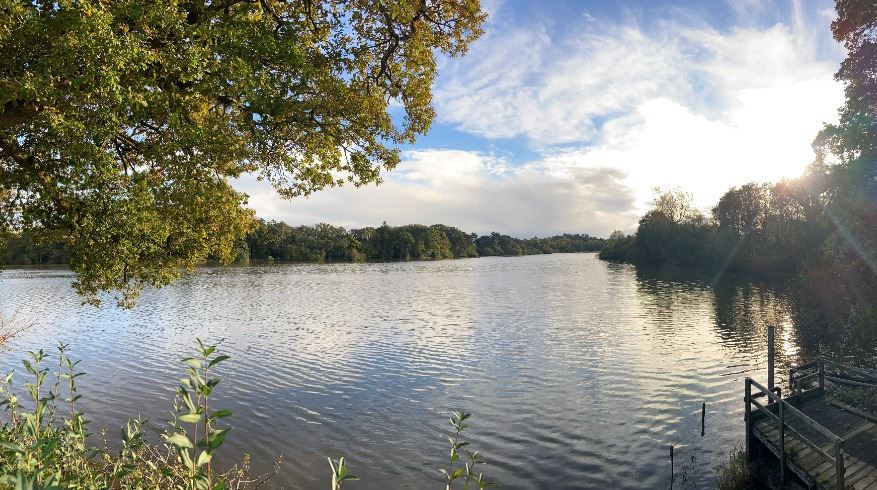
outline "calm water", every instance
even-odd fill
[[[666,488],[669,483],[669,444],[677,446],[677,475],[685,469],[699,487],[713,486],[715,469],[729,448],[742,441],[742,379],[748,375],[764,379],[766,371],[766,324],[777,325],[779,378],[784,378],[787,367],[829,347],[819,326],[796,325],[791,302],[783,290],[737,279],[637,270],[632,266],[602,263],[592,253],[391,264],[287,265],[202,270],[167,288],[145,292],[135,311],[82,306],[70,288],[71,275],[55,271],[11,270],[0,272],[0,312],[35,326],[12,342],[0,363],[8,371],[26,350],[68,342],[88,375],[81,379],[85,406],[96,427],[108,427],[111,440],[127,417],[142,414],[158,432],[166,419],[182,358],[190,353],[196,336],[214,343],[233,358],[224,367],[216,407],[232,408],[234,429],[224,448],[228,460],[249,451],[258,470],[266,470],[278,455],[285,459],[272,487],[309,488],[328,486],[327,456],[347,456],[352,472],[361,477],[350,489],[441,488],[439,468],[446,454],[447,411],[457,407],[474,413],[469,437],[490,462],[484,471],[507,488]],[[699,436],[701,403],[707,403],[706,437]]]

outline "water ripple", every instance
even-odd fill
[[[13,354],[66,341],[89,374],[82,379],[83,403],[97,426],[114,430],[129,416],[144,415],[155,432],[163,429],[181,364],[197,337],[216,344],[234,360],[218,370],[223,379],[214,405],[232,408],[234,432],[225,450],[228,459],[251,453],[256,471],[267,470],[281,453],[286,461],[272,485],[307,489],[327,483],[325,456],[345,456],[360,479],[356,488],[422,488],[441,479],[436,469],[444,464],[448,410],[459,408],[475,413],[468,436],[491,463],[484,470],[507,488],[627,488],[666,487],[669,483],[669,444],[696,457],[689,471],[703,487],[713,484],[713,471],[729,447],[740,442],[742,407],[739,392],[743,377],[765,373],[764,324],[757,318],[770,318],[789,342],[789,354],[778,360],[783,369],[799,359],[797,340],[782,294],[750,283],[712,288],[705,280],[643,274],[632,267],[601,262],[589,254],[409,263],[297,265],[203,269],[166,288],[146,292],[134,311],[80,306],[70,287],[70,273],[41,270],[0,271],[0,313],[36,324],[8,347]],[[707,437],[700,438],[700,404],[707,403]],[[6,371],[17,363],[9,354],[0,363]]]

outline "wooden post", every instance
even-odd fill
[[[786,402],[780,400],[778,408],[779,422],[779,431],[780,437],[779,441],[780,459],[780,478],[781,488],[785,488],[786,459],[785,448],[785,428],[784,411],[783,407]]]
[[[672,490],[674,481],[675,480],[674,469],[674,447],[671,443],[670,448],[671,472],[671,476],[670,489]]]
[[[751,378],[747,377],[745,379],[745,390],[744,403],[745,407],[744,414],[745,428],[746,432],[745,437],[745,453],[747,461],[751,461],[751,405]]]
[[[821,358],[817,360],[818,372],[818,378],[819,388],[821,392],[824,392],[825,368],[823,360]]]
[[[768,390],[772,390],[774,386],[774,360],[775,326],[767,326],[768,340],[768,377],[767,386]]]
[[[705,434],[705,414],[706,406],[705,401],[702,405],[702,414],[701,423],[702,421],[701,428],[701,436],[702,438]]]
[[[844,471],[845,473],[844,458],[844,441],[841,439],[836,442],[835,453],[836,464],[837,486],[837,490],[845,490],[845,478]]]

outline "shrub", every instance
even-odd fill
[[[737,446],[730,451],[727,464],[722,465],[718,470],[717,475],[717,488],[720,490],[743,490],[755,488],[755,472],[751,463],[747,460],[745,452]]]

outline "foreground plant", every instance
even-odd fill
[[[0,430],[0,489],[13,488],[17,490],[104,489],[247,490],[259,488],[277,473],[280,461],[275,462],[274,472],[254,478],[249,475],[249,456],[245,455],[243,462],[222,473],[213,470],[212,462],[231,429],[220,425],[220,421],[232,415],[228,409],[212,409],[209,401],[221,379],[212,374],[217,365],[230,358],[225,355],[217,355],[215,346],[208,346],[198,340],[197,355],[183,359],[186,374],[176,391],[169,431],[162,435],[162,444],[149,443],[144,427],[148,421],[138,418],[129,420],[121,430],[121,449],[114,451],[108,449],[105,439],[103,449],[89,446],[89,421],[77,407],[79,399],[77,379],[86,373],[77,370],[78,362],[68,358],[66,344],[58,345],[57,368],[53,373],[47,366],[48,355],[43,351],[32,352],[22,363],[28,377],[21,393],[13,387],[13,372],[0,379],[0,406],[4,410]],[[479,453],[465,449],[469,444],[460,437],[469,426],[464,422],[472,415],[454,411],[451,418],[453,430],[449,467],[441,470],[446,476],[446,488],[450,490],[455,481],[461,482],[464,490],[482,489],[497,484],[485,481],[476,467],[484,462]],[[341,490],[342,483],[359,479],[349,471],[342,456],[337,462],[329,458],[332,490]]]
[[[121,430],[121,450],[115,451],[88,446],[88,419],[77,409],[78,395],[77,379],[85,373],[77,371],[78,362],[68,358],[65,344],[58,345],[58,371],[51,372],[46,365],[49,356],[43,351],[31,352],[22,364],[28,376],[21,395],[13,388],[13,372],[0,381],[0,405],[4,410],[3,424],[0,428],[0,487],[30,490],[136,488],[161,489],[251,489],[260,487],[270,476],[255,478],[249,477],[249,458],[245,457],[243,463],[220,475],[211,470],[210,463],[230,429],[217,427],[217,420],[232,415],[228,410],[209,410],[208,401],[220,378],[210,377],[210,370],[229,356],[214,355],[215,346],[206,346],[198,341],[198,357],[184,359],[188,372],[177,392],[172,431],[164,435],[164,444],[153,444],[148,441],[144,429],[146,421],[139,418],[131,420]]]
[[[171,433],[164,436],[166,442],[175,449],[176,453],[186,470],[187,486],[192,489],[211,487],[211,470],[210,463],[216,450],[221,446],[231,428],[217,428],[217,421],[232,414],[229,410],[224,409],[209,411],[209,398],[221,378],[209,376],[209,370],[230,357],[225,355],[213,356],[216,346],[206,346],[198,339],[198,357],[189,357],[182,361],[188,366],[186,378],[181,379],[181,384],[178,388],[173,422],[174,429]],[[220,480],[220,486],[224,486],[224,482]]]
[[[489,482],[484,479],[484,475],[480,472],[476,473],[476,466],[486,463],[477,451],[470,451],[467,447],[471,442],[462,440],[461,435],[470,426],[464,422],[472,415],[461,411],[453,411],[450,420],[454,434],[448,437],[451,447],[448,468],[443,468],[439,470],[445,476],[446,490],[451,490],[455,481],[461,480],[464,490],[485,488],[498,485],[494,482]],[[463,467],[455,466],[462,461]],[[464,451],[462,456],[460,450]]]
[[[718,468],[716,486],[720,490],[744,490],[756,487],[755,478],[755,470],[750,462],[747,460],[745,452],[740,447],[734,447],[729,453],[727,462]]]
[[[331,490],[340,490],[341,488],[342,482],[349,480],[358,480],[358,477],[349,473],[347,468],[344,463],[344,459],[342,456],[336,464],[331,458],[327,458],[332,472]]]

